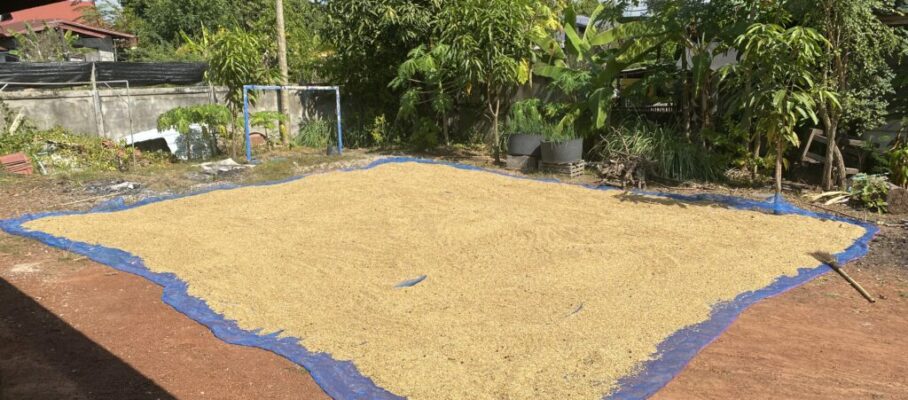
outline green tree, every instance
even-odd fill
[[[401,98],[398,114],[399,118],[417,122],[420,114],[419,108],[427,103],[435,114],[442,129],[445,145],[451,145],[449,131],[449,120],[448,115],[454,107],[454,96],[465,83],[449,66],[453,64],[450,49],[447,45],[442,44],[427,50],[426,46],[420,46],[410,52],[408,59],[399,66],[398,75],[389,86],[395,89],[406,89]]]
[[[777,196],[781,196],[784,152],[787,145],[799,146],[799,139],[795,129],[803,121],[819,122],[816,111],[819,101],[838,106],[837,95],[817,84],[816,72],[829,44],[819,33],[812,29],[799,26],[786,29],[778,25],[757,23],[753,25],[736,40],[736,46],[742,51],[739,64],[725,68],[724,74],[732,73],[752,84],[742,107],[749,107],[757,123],[756,128],[758,132],[763,132],[769,142],[773,143],[775,150],[775,188]]]
[[[236,3],[228,0],[121,0],[124,12],[138,35],[143,39],[158,43],[169,43],[174,46],[180,38],[180,32],[184,32],[193,38],[200,33],[203,26],[214,27],[236,27],[241,21],[243,16],[236,13]]]
[[[899,49],[905,49],[905,37],[898,35],[895,29],[882,23],[877,15],[878,11],[886,9],[886,3],[879,0],[820,0],[792,2],[796,17],[806,25],[817,29],[830,44],[830,51],[825,53],[820,66],[819,84],[836,93],[841,101],[841,107],[836,106],[831,99],[819,102],[819,116],[830,144],[827,148],[823,177],[823,187],[828,190],[835,186],[844,189],[846,177],[845,166],[841,151],[836,143],[841,129],[847,129],[857,136],[884,123],[888,110],[887,96],[893,93],[893,79],[895,75],[889,63]]]
[[[446,143],[450,143],[448,132],[448,116],[457,101],[466,102],[472,98],[478,98],[482,103],[483,112],[489,119],[491,128],[490,137],[494,154],[499,157],[499,121],[502,110],[507,108],[513,94],[519,85],[529,82],[534,37],[550,36],[558,24],[551,9],[559,4],[529,0],[499,0],[488,2],[473,0],[458,0],[445,3],[432,23],[433,29],[432,44],[422,45],[411,51],[407,60],[400,65],[397,78],[390,84],[394,88],[408,88],[401,98],[400,116],[417,119],[419,103],[426,103],[439,120]]]
[[[284,0],[285,27],[287,44],[288,65],[290,74],[289,78],[291,83],[312,83],[321,81],[326,77],[320,72],[323,68],[322,63],[328,48],[322,37],[325,24],[323,10],[325,6],[320,2],[315,2],[308,0]],[[236,3],[244,27],[265,37],[273,38],[275,34],[275,23],[276,17],[274,0],[256,0]],[[274,40],[269,40],[269,45],[276,45]]]
[[[715,55],[729,51],[734,41],[749,25],[762,20],[765,15],[781,12],[781,6],[773,2],[758,2],[742,0],[663,0],[652,3],[656,12],[651,23],[661,25],[667,34],[672,63],[681,67],[679,73],[681,90],[680,99],[682,118],[682,130],[689,139],[693,130],[692,121],[698,112],[699,129],[711,129],[714,125],[715,93],[718,88],[715,81],[715,72],[711,68]]]
[[[532,0],[454,0],[446,2],[436,22],[439,42],[448,46],[449,57],[458,75],[468,83],[463,90],[469,95],[475,86],[479,90],[491,124],[491,137],[492,149],[497,162],[500,158],[500,117],[503,103],[507,103],[518,87],[529,80],[534,34],[541,33],[537,31],[537,11],[542,4]]]
[[[103,7],[88,17],[114,28],[135,33],[139,39],[138,48],[126,50],[128,58],[135,60],[163,61],[205,61],[197,53],[177,51],[187,37],[195,41],[200,40],[205,31],[217,31],[222,28],[229,29],[242,29],[264,38],[273,38],[275,34],[275,2],[271,0],[254,0],[239,2],[232,2],[224,0],[123,0],[121,9],[113,10]],[[323,78],[319,73],[326,48],[321,39],[324,3],[306,0],[284,0],[284,6],[291,82],[315,82]],[[275,46],[275,40],[264,40],[268,48]]]
[[[400,91],[388,90],[388,85],[397,75],[397,69],[408,57],[409,52],[418,46],[429,43],[432,31],[432,22],[443,2],[438,0],[346,0],[326,2],[325,10],[325,24],[322,37],[333,51],[326,61],[326,70],[332,82],[342,85],[347,93],[346,100],[354,105],[353,109],[360,115],[392,114],[398,109]]]
[[[332,43],[335,51],[329,63],[331,73],[356,100],[360,113],[399,114],[394,125],[432,133],[425,122],[428,114],[437,122],[448,143],[452,114],[463,120],[477,109],[488,117],[491,127],[489,136],[497,143],[499,118],[519,84],[528,81],[532,57],[533,37],[552,32],[558,25],[554,16],[562,0],[496,0],[489,2],[474,0],[436,1],[354,0],[343,2],[329,2],[327,6],[328,24],[324,37]]]

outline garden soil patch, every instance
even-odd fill
[[[656,346],[675,331],[708,318],[711,306],[818,263],[810,254],[819,251],[839,253],[865,233],[862,227],[792,215],[778,216],[727,209],[717,205],[679,203],[663,199],[511,178],[443,166],[408,163],[384,165],[367,170],[316,175],[282,185],[241,188],[162,202],[120,212],[48,218],[30,222],[26,227],[75,240],[122,249],[143,258],[153,272],[172,272],[189,283],[189,294],[205,299],[211,308],[247,329],[284,330],[285,335],[300,337],[306,349],[329,353],[337,360],[350,360],[381,387],[412,399],[475,398],[599,398],[656,351]],[[423,275],[428,277],[414,288],[396,289],[395,283]]]

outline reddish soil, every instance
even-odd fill
[[[866,399],[870,400],[908,399],[908,242],[905,231],[885,230],[874,243],[868,257],[846,267],[848,273],[878,299],[874,305],[867,302],[837,274],[831,273],[781,295],[763,301],[746,310],[727,331],[700,353],[683,372],[652,399],[656,400],[751,399]]]
[[[250,399],[327,399],[304,369],[267,351],[225,344],[201,326],[161,302],[161,289],[148,281],[28,240],[0,233],[0,399]],[[658,399],[908,399],[908,245],[908,229],[886,228],[873,244],[869,256],[845,268],[880,300],[870,305],[834,273],[751,307],[720,337],[700,353],[677,378],[653,398]],[[50,210],[60,204],[85,197],[43,180],[27,180],[0,185],[0,219],[28,212]],[[78,203],[64,208],[88,207],[91,203]]]

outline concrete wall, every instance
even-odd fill
[[[40,128],[45,129],[60,126],[74,133],[101,136],[117,139],[123,138],[131,133],[154,129],[159,115],[175,107],[218,102],[222,104],[226,90],[222,88],[211,89],[206,87],[132,88],[127,97],[125,88],[99,89],[100,107],[103,118],[104,132],[99,131],[95,116],[92,92],[88,90],[55,90],[49,89],[0,92],[0,99],[14,110],[21,112]],[[334,118],[334,93],[326,93],[312,97],[290,94],[291,134],[295,134],[299,126],[312,118]],[[265,92],[260,94],[254,111],[277,110],[277,92]]]

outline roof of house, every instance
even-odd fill
[[[85,24],[84,17],[86,11],[95,7],[95,2],[90,0],[56,0],[48,4],[40,5],[48,1],[39,0],[30,2],[39,5],[11,13],[12,18],[6,21],[0,22],[0,37],[8,37],[15,33],[26,33],[29,25],[36,32],[41,31],[49,27],[73,32],[83,37],[100,38],[110,37],[124,40],[135,41],[136,37],[130,34],[97,27]]]
[[[0,13],[11,13],[26,9],[33,8],[47,4],[60,2],[60,0],[4,0],[0,6]]]
[[[61,20],[77,22],[82,22],[86,9],[95,8],[94,1],[88,0],[56,0],[52,2],[44,1],[19,1],[19,3],[30,3],[35,4],[28,8],[20,9],[11,13],[12,18],[8,21],[0,22],[0,26],[11,23],[18,22],[36,20]]]
[[[135,40],[135,36],[130,34],[109,30],[71,21],[57,20],[33,20],[29,21],[22,21],[7,23],[0,25],[0,37],[8,37],[15,33],[26,33],[29,25],[33,31],[38,32],[48,28],[60,29],[76,33],[83,37],[102,38],[111,37],[116,39]]]

